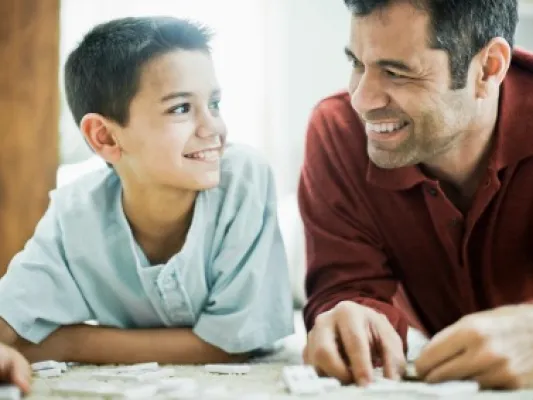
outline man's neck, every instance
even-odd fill
[[[463,198],[463,202],[472,199],[478,187],[486,172],[492,148],[498,108],[497,99],[493,106],[486,110],[485,123],[464,132],[460,139],[447,151],[437,156],[429,162],[423,163],[422,168],[427,175],[441,182],[443,189],[449,188],[449,190],[456,193],[455,197]]]

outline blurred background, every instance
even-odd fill
[[[302,160],[307,121],[312,108],[321,98],[346,87],[351,69],[342,50],[348,39],[349,15],[342,0],[69,0],[0,0],[0,127],[0,239],[0,277],[4,272],[11,257],[22,248],[48,204],[48,191],[58,184],[63,184],[97,165],[74,123],[67,107],[62,86],[62,68],[68,54],[81,39],[84,34],[96,24],[115,18],[127,16],[168,15],[204,22],[214,30],[213,57],[223,91],[222,113],[229,128],[230,140],[248,144],[260,150],[269,160],[275,172],[280,203],[280,217],[290,259],[294,266],[295,296],[303,302],[303,244],[295,199],[295,192]],[[518,45],[533,50],[533,3],[522,0],[520,8],[520,20],[516,40]]]

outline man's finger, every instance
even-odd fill
[[[376,322],[378,329],[377,333],[379,337],[378,339],[381,353],[381,358],[383,361],[383,367],[384,377],[387,378],[397,380],[403,375],[406,363],[405,356],[403,352],[403,345],[397,333],[387,320]]]
[[[497,365],[494,360],[486,356],[481,352],[479,347],[471,348],[459,354],[444,362],[429,372],[425,378],[427,382],[433,383],[452,380],[461,380],[480,375],[490,370]]]
[[[339,333],[346,353],[349,360],[353,378],[358,385],[365,386],[372,380],[372,375],[373,371],[371,357],[371,353],[369,341],[369,336],[365,328],[360,321],[355,321],[350,324],[347,321],[339,324]]]
[[[314,326],[312,334],[309,338],[310,339],[307,351],[307,356],[314,367],[319,371],[326,375],[334,377],[345,383],[351,383],[352,379],[350,372],[340,353],[334,328],[329,325],[323,326]]]
[[[520,382],[507,374],[501,369],[501,365],[498,365],[490,369],[477,376],[474,376],[470,379],[476,380],[479,384],[482,389],[498,389],[515,390],[521,388]]]
[[[415,364],[417,372],[421,378],[425,378],[426,375],[443,363],[457,356],[466,350],[469,344],[468,332],[460,325],[455,324],[436,334],[423,349]]]

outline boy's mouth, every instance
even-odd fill
[[[184,154],[184,157],[190,159],[200,161],[212,162],[220,160],[221,147],[217,147],[213,148],[206,149]]]

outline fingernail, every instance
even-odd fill
[[[362,386],[367,386],[369,383],[369,379],[365,377],[361,377],[360,379],[359,377],[359,385]]]

